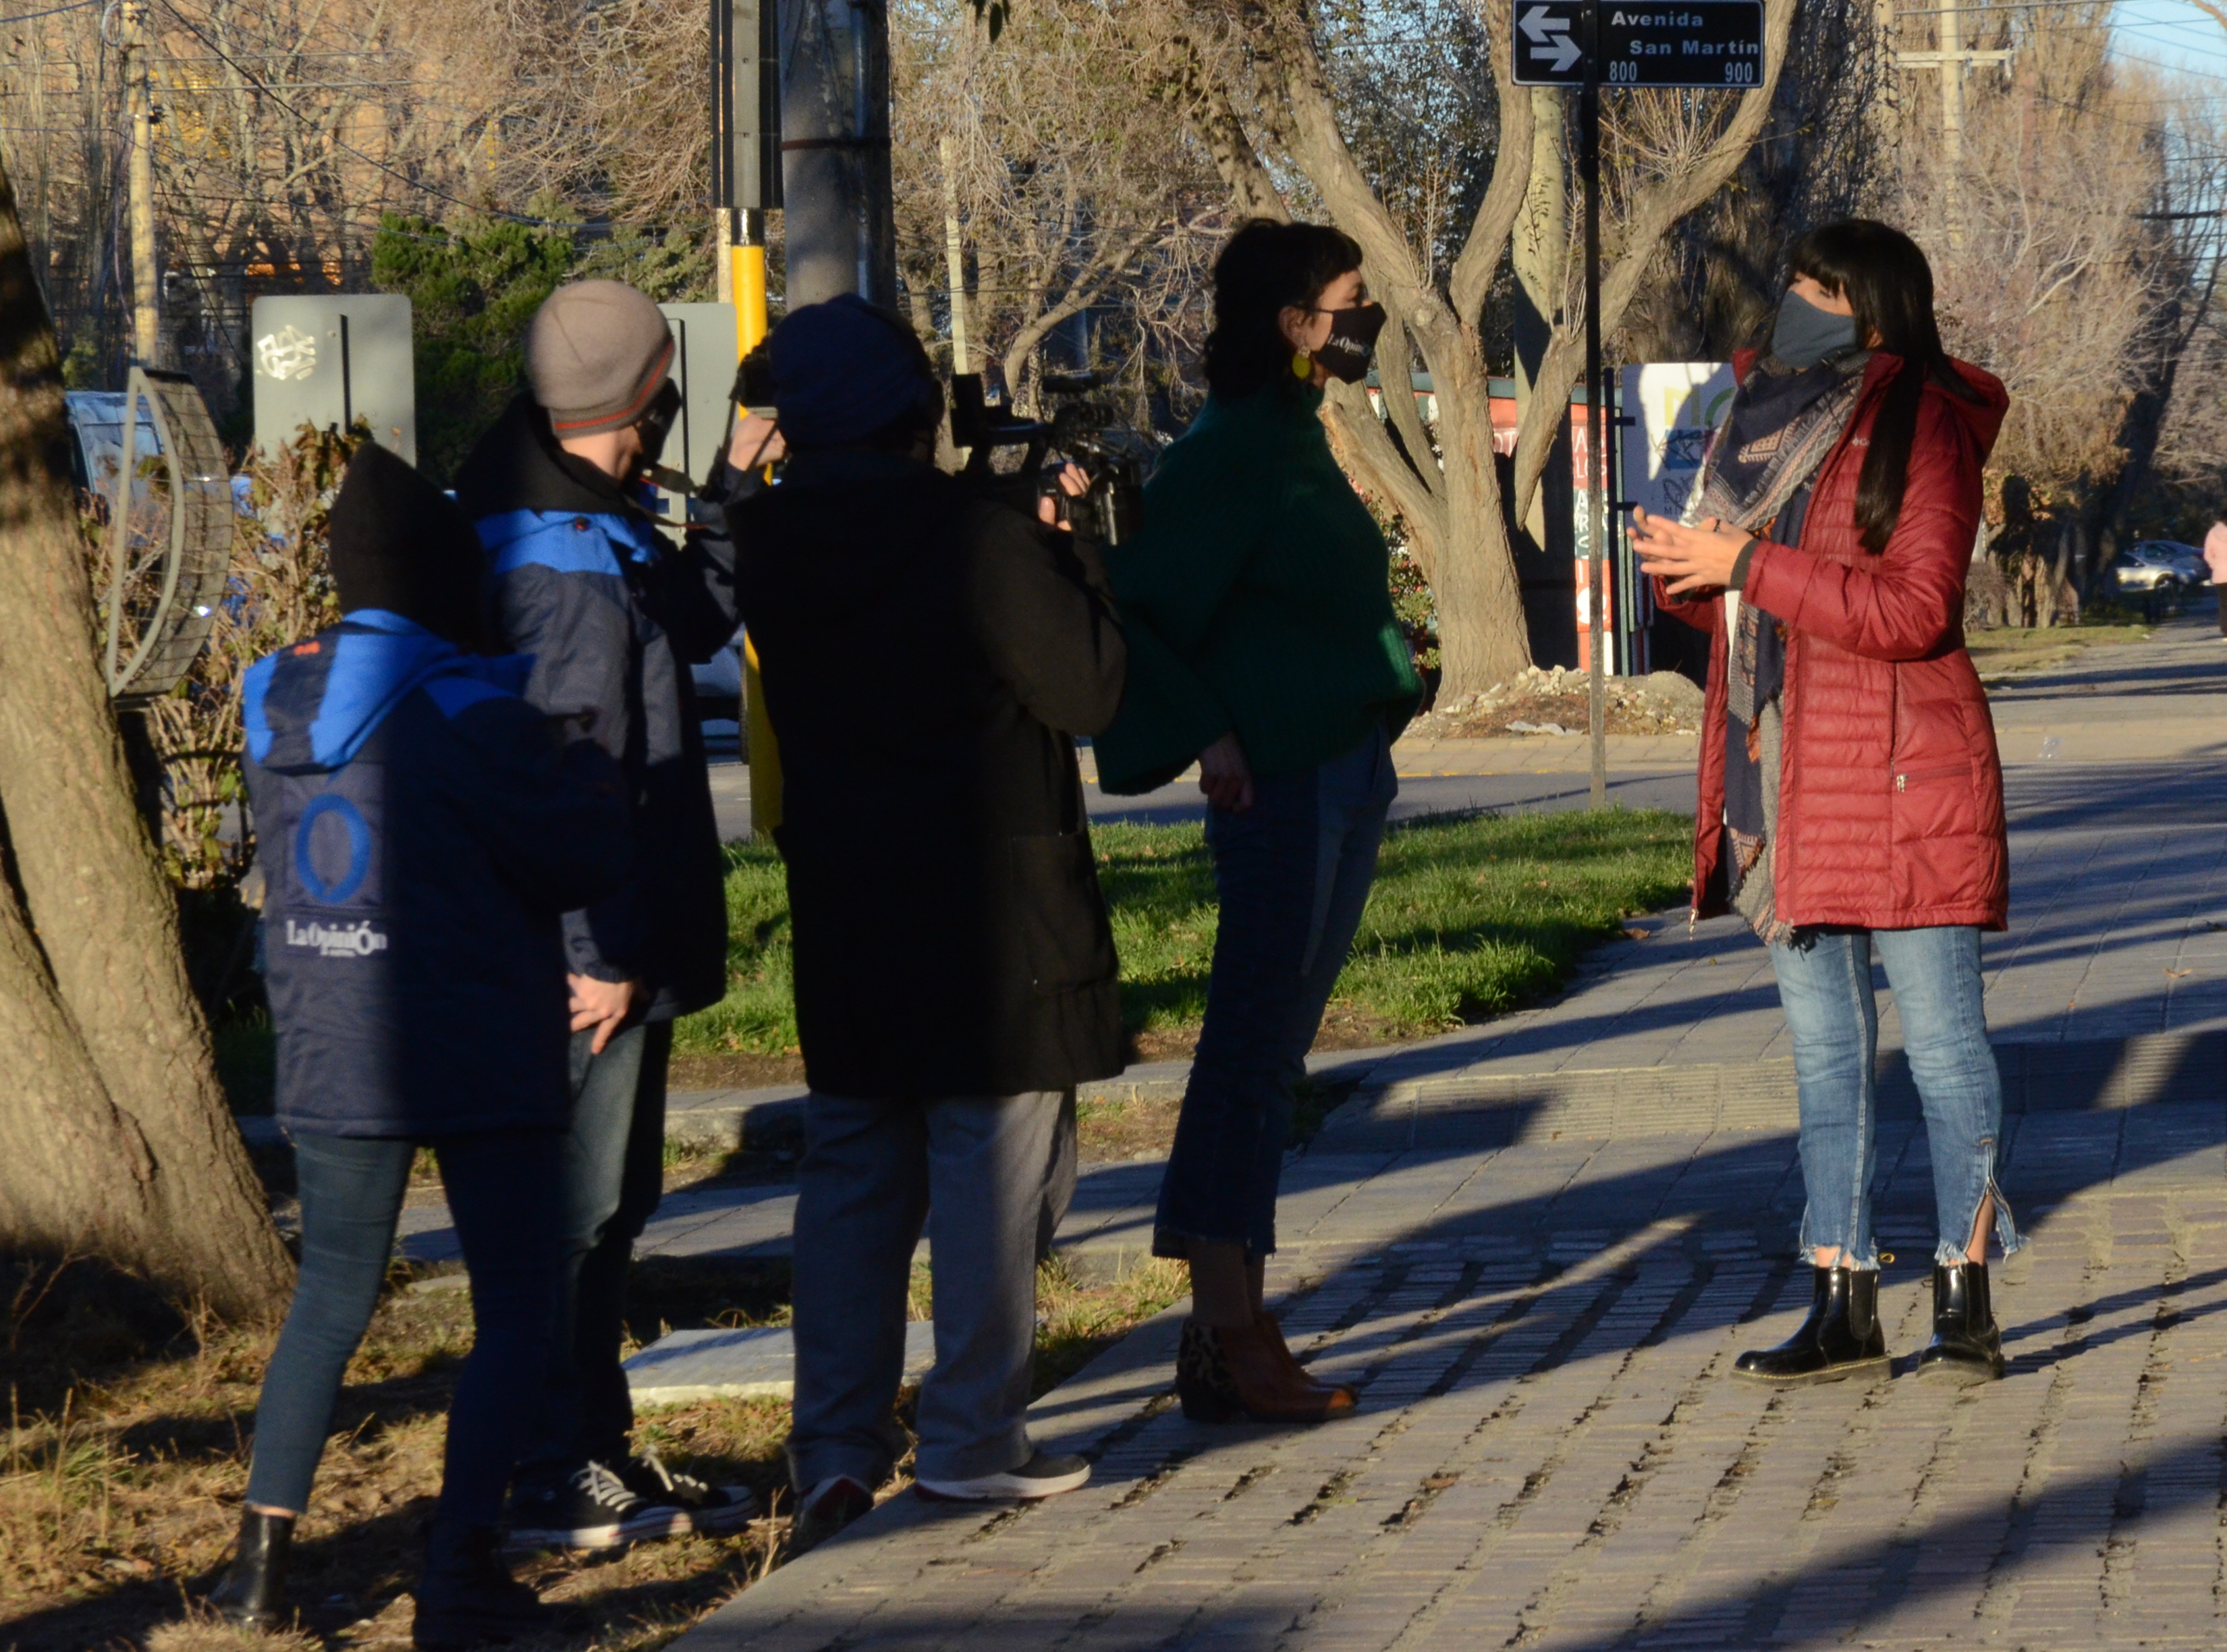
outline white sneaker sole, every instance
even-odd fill
[[[915,1486],[916,1495],[926,1500],[967,1502],[1037,1501],[1078,1489],[1089,1481],[1092,1472],[1088,1464],[1069,1474],[1054,1477],[1024,1477],[1007,1472],[969,1480],[949,1482],[918,1480]]]
[[[634,1543],[688,1534],[694,1527],[687,1511],[667,1506],[654,1506],[619,1523],[569,1528],[514,1528],[507,1536],[506,1547],[514,1551],[556,1550],[599,1551],[623,1547]]]

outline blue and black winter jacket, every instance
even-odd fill
[[[676,549],[614,481],[561,450],[531,397],[520,397],[475,449],[458,475],[457,497],[488,552],[492,624],[503,646],[533,659],[524,696],[539,710],[587,734],[620,762],[627,776],[635,848],[635,875],[616,892],[565,920],[568,968],[598,979],[641,979],[649,992],[647,1019],[667,1019],[718,1002],[727,984],[724,873],[689,665],[710,660],[737,628],[732,552],[723,527],[693,529]]]
[[[253,666],[244,681],[248,778],[265,883],[263,935],[267,993],[278,1036],[277,1113],[289,1130],[347,1136],[425,1138],[499,1128],[562,1126],[569,1111],[567,1004],[560,915],[606,895],[626,873],[629,846],[621,776],[591,742],[564,746],[546,719],[519,696],[529,662],[469,656],[402,616],[369,608]]]

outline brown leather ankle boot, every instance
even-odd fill
[[[1247,1419],[1260,1422],[1311,1424],[1352,1413],[1357,1403],[1353,1390],[1315,1382],[1292,1358],[1279,1336],[1258,1324],[1244,1327],[1213,1327],[1194,1318],[1185,1321],[1177,1365],[1177,1392],[1186,1419],[1204,1422],[1227,1422]]]
[[[1357,1392],[1344,1385],[1321,1384],[1297,1359],[1291,1350],[1276,1317],[1264,1310],[1256,1316],[1255,1324],[1271,1341],[1281,1362],[1292,1374],[1304,1382],[1330,1387],[1334,1392],[1347,1396],[1349,1405],[1357,1405]]]

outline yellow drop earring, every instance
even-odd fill
[[[1313,361],[1310,352],[1302,349],[1296,352],[1292,359],[1292,368],[1295,377],[1301,380],[1311,379],[1313,368]]]

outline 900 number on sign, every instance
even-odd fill
[[[1728,61],[1724,66],[1725,84],[1748,86],[1756,83],[1757,66],[1752,61]]]

